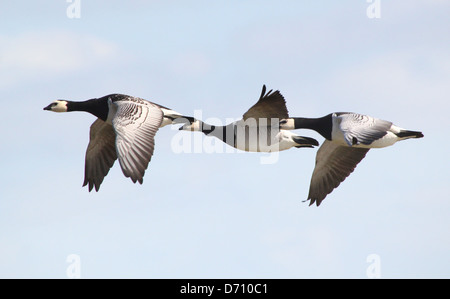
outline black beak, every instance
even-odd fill
[[[52,104],[49,105],[43,108],[43,110],[51,110],[51,108]]]
[[[302,145],[311,147],[316,146],[320,145],[319,144],[317,140],[313,138],[301,136],[294,136],[293,139],[296,143]]]
[[[319,143],[316,139],[308,137],[302,137],[309,141],[312,145],[319,146]]]

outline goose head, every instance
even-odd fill
[[[284,119],[280,120],[279,125],[280,129],[287,130],[291,130],[295,129],[295,124],[294,119],[290,119],[290,118],[288,119]]]
[[[66,112],[68,111],[68,107],[67,106],[68,102],[64,100],[56,100],[47,106],[43,108],[43,110],[47,110],[55,112]]]
[[[203,122],[199,120],[195,120],[195,121],[187,123],[180,127],[179,130],[194,131],[202,131],[203,123]]]

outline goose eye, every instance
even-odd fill
[[[280,123],[282,125],[287,123],[287,120],[281,120]]]

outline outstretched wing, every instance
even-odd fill
[[[344,135],[346,141],[349,146],[360,144],[369,145],[375,141],[385,136],[392,125],[392,122],[387,121],[375,118],[365,115],[354,113],[336,113],[340,120],[340,128]]]
[[[144,175],[154,151],[154,137],[163,119],[163,113],[159,106],[138,98],[130,98],[126,100],[114,101],[110,106],[115,106],[117,110],[112,120],[112,124],[116,135],[116,148],[119,161],[123,172],[126,177],[130,177],[134,183],[137,181],[142,184]]]
[[[115,138],[116,136],[112,126],[100,119],[98,119],[90,126],[90,141],[86,151],[85,162],[85,176],[83,186],[89,185],[88,186],[90,192],[95,186],[95,190],[98,191],[102,182],[117,158],[115,143]]]
[[[244,121],[252,118],[258,121],[259,124],[259,119],[266,119],[266,124],[269,125],[272,118],[279,119],[283,119],[289,117],[288,111],[286,106],[286,102],[284,98],[278,90],[274,92],[270,91],[266,93],[266,87],[267,86],[263,85],[262,91],[259,99],[257,103],[252,106],[243,116]]]
[[[358,163],[364,158],[369,149],[365,148],[357,148],[338,145],[326,139],[319,149],[316,156],[316,163],[311,180],[308,198],[311,206],[315,201],[318,207],[323,199],[330,193],[353,172]]]

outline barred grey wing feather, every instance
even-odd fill
[[[349,146],[356,144],[360,144],[369,145],[386,135],[388,130],[392,127],[392,122],[387,121],[371,117],[370,116],[352,113],[338,115],[341,118],[340,127],[344,135],[346,141]]]
[[[116,146],[119,162],[123,172],[126,177],[130,177],[134,183],[137,181],[142,184],[144,174],[152,157],[154,150],[154,137],[163,119],[163,113],[159,107],[148,102],[124,101],[116,101],[112,103],[117,106],[117,111],[112,121],[113,127],[116,133]]]

